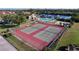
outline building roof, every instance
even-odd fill
[[[15,12],[11,11],[0,11],[0,14],[15,14]]]

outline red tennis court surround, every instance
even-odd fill
[[[30,45],[28,46],[32,46],[34,49],[38,50],[41,50],[45,48],[47,46],[48,46],[51,41],[55,40],[55,39],[64,28],[63,27],[55,26],[54,26],[50,24],[42,23],[37,23],[39,24],[35,24],[30,27],[28,27],[17,29],[13,32],[16,36],[20,38],[24,41]]]

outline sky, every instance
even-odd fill
[[[59,9],[57,8],[62,9],[60,8],[67,9],[75,9],[79,8],[79,0],[0,0],[0,8],[49,8],[54,9],[52,8]]]

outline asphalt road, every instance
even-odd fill
[[[1,36],[0,37],[0,51],[17,51],[16,48],[11,45],[8,41]]]

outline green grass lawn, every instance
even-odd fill
[[[10,35],[6,38],[7,40],[8,41],[14,46],[18,49],[16,50],[23,51],[31,51],[29,50],[33,51],[35,49],[33,49],[22,42],[15,37],[11,35],[10,37]]]
[[[79,46],[79,23],[75,23],[72,27],[73,28],[69,28],[60,39],[55,49],[56,50],[61,46],[65,46],[69,44],[75,44]]]
[[[0,26],[0,33],[7,30],[6,28],[1,28]]]

